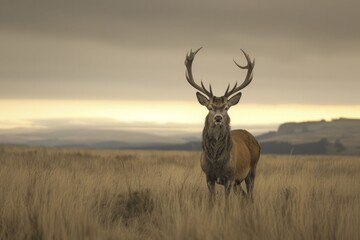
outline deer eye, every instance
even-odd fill
[[[209,106],[208,109],[210,111],[214,110],[213,109],[213,107]]]
[[[229,108],[227,105],[224,109],[227,111]]]

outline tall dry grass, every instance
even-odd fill
[[[251,203],[232,194],[226,211],[222,186],[217,185],[217,198],[214,207],[208,205],[208,194],[204,177],[199,168],[199,152],[125,151],[13,147],[9,146],[0,146],[0,239],[360,239],[360,159],[356,157],[292,156],[262,156],[259,163],[254,193],[254,202]]]

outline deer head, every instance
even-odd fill
[[[242,50],[241,50],[244,54],[247,61],[247,65],[243,66],[239,65],[236,61],[234,61],[235,65],[242,69],[247,69],[247,73],[245,79],[241,85],[237,87],[237,82],[230,90],[230,83],[228,86],[223,96],[219,97],[213,95],[211,85],[209,85],[209,89],[208,91],[201,80],[201,86],[195,83],[192,72],[192,65],[195,55],[203,48],[200,48],[195,51],[190,50],[190,52],[186,56],[185,62],[186,70],[186,78],[190,85],[200,92],[195,93],[200,104],[206,107],[209,111],[207,119],[213,126],[220,126],[224,124],[229,124],[230,120],[227,112],[230,107],[236,105],[239,101],[241,97],[241,92],[238,92],[249,85],[253,78],[253,69],[255,65],[255,58],[252,63],[249,56]]]

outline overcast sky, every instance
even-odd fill
[[[267,103],[346,104],[360,104],[360,0],[311,0],[241,1],[185,0],[181,1],[159,0],[97,0],[25,1],[1,0],[0,17],[0,99],[86,99],[196,101],[195,91],[186,83],[184,61],[186,52],[192,48],[205,47],[195,58],[194,67],[195,80],[213,84],[215,95],[222,95],[228,83],[242,82],[246,73],[234,66],[233,59],[244,65],[245,60],[240,50],[242,48],[256,59],[253,82],[243,92],[243,100],[248,103],[263,104]]]

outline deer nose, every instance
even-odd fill
[[[220,115],[215,115],[214,120],[215,118],[215,121],[219,123],[220,122],[222,121],[222,116]]]

